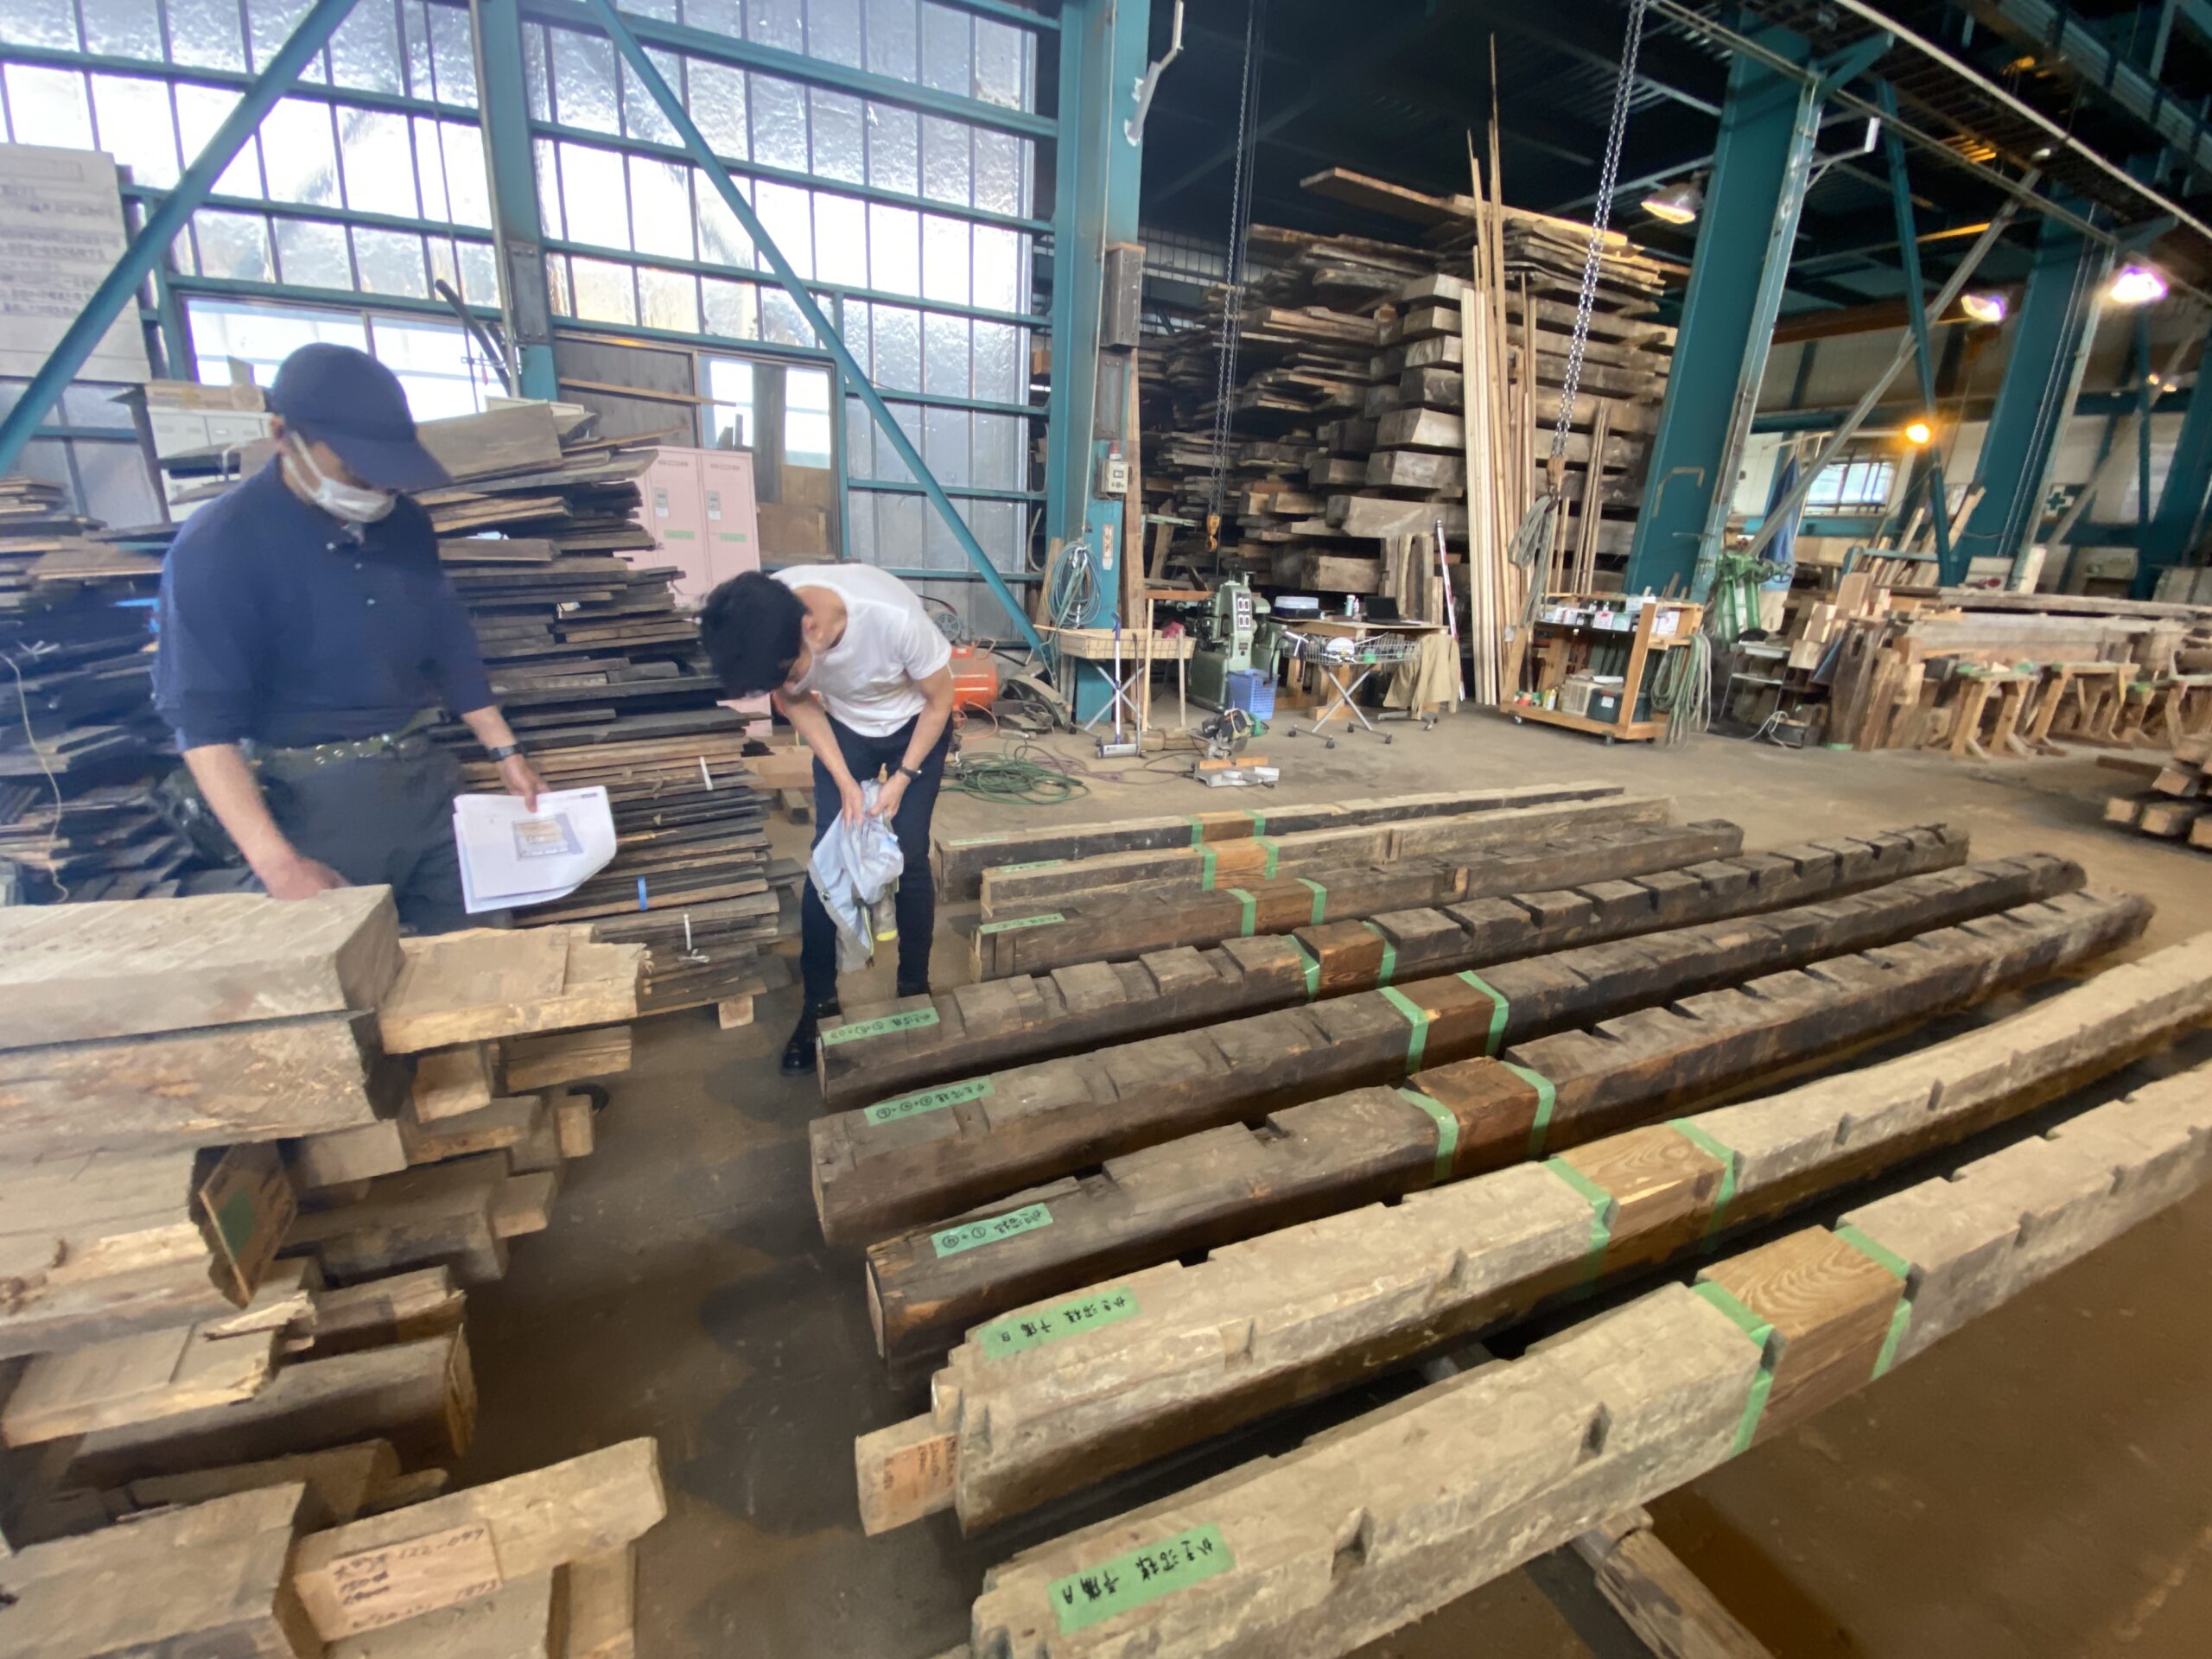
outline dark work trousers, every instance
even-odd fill
[[[464,928],[508,925],[512,918],[505,911],[470,916],[465,909],[452,817],[452,801],[462,785],[458,764],[450,753],[418,738],[407,741],[404,750],[315,766],[271,759],[262,769],[262,781],[272,815],[296,851],[334,868],[352,885],[390,885],[402,925],[419,934],[445,933]]]
[[[950,736],[950,724],[918,768],[919,779],[910,779],[891,823],[906,859],[893,903],[899,938],[898,982],[916,986],[927,981],[934,923],[934,892],[929,851],[930,827],[943,776]],[[801,898],[802,980],[810,1008],[835,996],[837,969],[836,931],[809,877]],[[912,719],[889,735],[871,738],[854,731],[832,717],[828,721],[849,773],[863,785],[882,770],[893,773],[904,760],[916,725]],[[843,810],[838,785],[817,758],[814,765],[815,840],[817,843]]]

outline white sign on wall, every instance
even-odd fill
[[[0,376],[29,377],[40,368],[127,245],[116,168],[112,157],[97,151],[0,145]],[[149,378],[149,369],[136,304],[125,306],[77,378],[90,380],[137,383]]]

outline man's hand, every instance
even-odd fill
[[[515,754],[499,763],[500,774],[507,791],[521,798],[527,810],[535,811],[538,795],[547,788],[525,754]]]
[[[842,819],[849,829],[858,829],[867,815],[865,798],[861,785],[855,780],[848,777],[838,781]]]
[[[289,848],[282,856],[270,861],[266,868],[256,866],[255,872],[270,896],[284,901],[308,899],[321,892],[347,887],[347,880],[335,870]]]
[[[903,772],[893,772],[887,782],[880,785],[873,816],[889,822],[895,815],[910,780]]]

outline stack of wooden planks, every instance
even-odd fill
[[[839,1112],[815,1126],[813,1184],[825,1239],[866,1248],[866,1299],[881,1354],[901,1377],[936,1365],[924,1414],[860,1436],[855,1452],[862,1520],[874,1533],[950,1509],[972,1531],[1071,1500],[1098,1509],[1090,1487],[1331,1394],[1391,1399],[1394,1375],[1452,1344],[1493,1338],[1541,1312],[1556,1325],[1592,1287],[1703,1264],[1696,1292],[1677,1287],[1553,1339],[1571,1364],[1529,1357],[1399,1402],[1305,1452],[1217,1478],[1124,1519],[1032,1548],[988,1579],[973,1624],[974,1653],[1343,1653],[1416,1618],[1487,1577],[1658,1494],[1885,1370],[1973,1313],[2212,1177],[2212,1124],[2202,1072],[2164,1083],[1822,1228],[1728,1255],[1738,1237],[1884,1172],[2005,1126],[2196,1030],[2212,1012],[2212,935],[2111,970],[1942,1041],[1912,1047],[1900,1034],[2082,968],[2139,938],[2151,911],[2139,898],[2086,892],[2079,867],[2043,855],[1968,862],[1964,836],[1937,825],[1742,855],[1736,837],[1624,874],[1582,863],[1596,821],[1545,849],[1500,852],[1525,880],[1340,919],[1272,914],[1206,939],[1039,970],[854,1014],[824,1033],[823,1084]],[[1154,884],[1198,906],[1234,849],[1314,833],[1215,817],[1084,831],[943,849],[950,880],[1002,898],[1043,881],[1070,907],[1099,880],[1092,932]],[[1470,1399],[1499,1375],[1538,1379],[1537,1395],[1496,1395],[1410,1435],[1398,1427],[1432,1398]],[[1360,832],[1480,822],[1481,810],[1348,826]],[[1497,1466],[1532,1434],[1549,1449],[1517,1473]],[[1878,1041],[1895,1057],[1855,1071],[1836,1061]],[[1537,810],[1635,809],[1605,796]],[[1611,833],[1667,835],[1663,812]]]
[[[245,894],[0,911],[0,1650],[60,1658],[122,1651],[302,1652],[392,1624],[358,1653],[448,1653],[453,1633],[414,1621],[460,1604],[504,1599],[520,1580],[594,1560],[595,1619],[626,1626],[626,1545],[661,1513],[649,1441],[520,1478],[512,1510],[498,1508],[499,1488],[433,1500],[471,1439],[477,1407],[464,1324],[467,1289],[504,1273],[509,1241],[547,1226],[565,1161],[593,1149],[591,1103],[556,1085],[627,1065],[626,1038],[602,1028],[635,1015],[642,951],[569,928],[401,940],[388,889],[340,889],[293,904]],[[85,1575],[131,1576],[144,1522],[111,1534],[94,1529],[156,1509],[181,1524],[138,1593],[84,1607]],[[553,1554],[510,1553],[501,1527],[531,1535],[534,1512],[574,1491]],[[381,1562],[368,1584],[372,1554],[406,1543],[407,1562]],[[538,1092],[524,1092],[506,1072],[503,1045]]]
[[[2139,767],[2152,773],[2148,790],[2110,797],[2103,814],[2107,822],[2125,825],[2142,834],[2164,839],[2183,841],[2194,848],[2212,849],[2212,734],[2184,739],[2163,765],[2112,757],[2131,770]]]
[[[15,477],[0,480],[0,903],[126,898],[177,891],[181,876],[199,864],[193,846],[155,806],[154,786],[176,765],[168,735],[154,715],[150,695],[150,642],[145,604],[159,578],[160,558],[107,536],[99,524],[71,513],[65,488]]]

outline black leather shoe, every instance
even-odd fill
[[[931,995],[931,988],[926,980],[911,983],[903,980],[897,982],[896,995],[901,999],[918,996],[925,997]]]
[[[781,1071],[787,1075],[797,1076],[813,1071],[815,1067],[819,1020],[822,1017],[838,1015],[842,1012],[839,1001],[833,998],[804,1010],[781,1056]]]

